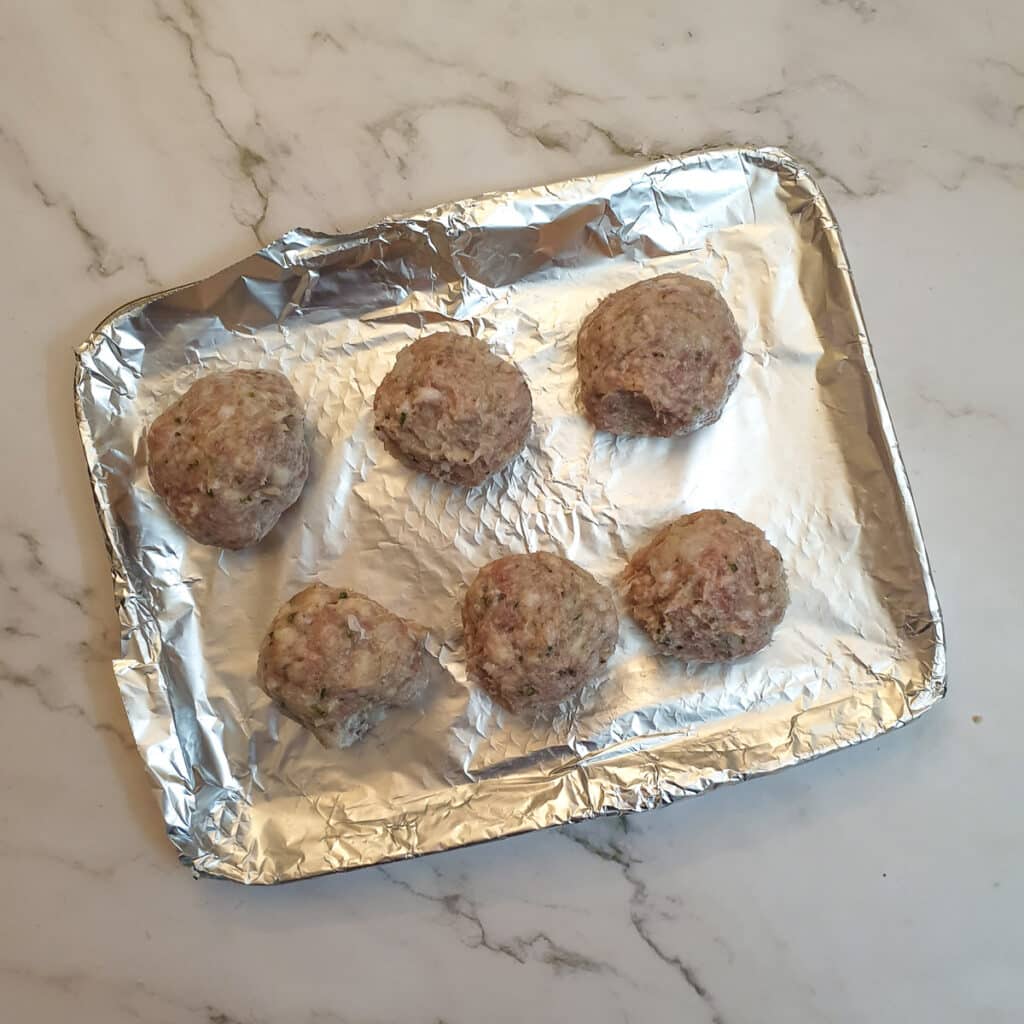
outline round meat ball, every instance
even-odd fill
[[[257,543],[272,529],[284,511],[296,501],[308,476],[309,458],[302,405],[289,380],[277,372],[240,370],[207,374],[154,420],[148,432],[148,472],[153,487],[183,530],[200,543],[236,550]]]
[[[651,542],[632,557],[624,575],[627,599],[636,620],[665,653],[696,662],[725,661],[749,655],[767,646],[788,605],[789,595],[782,558],[760,529],[734,514],[719,510],[705,510],[677,519],[660,530]]]
[[[456,485],[475,486],[507,464],[524,447],[533,415],[532,397],[523,373],[513,364],[491,353],[483,343],[449,333],[427,336],[404,348],[377,390],[374,402],[375,429],[389,453],[408,467]]]
[[[470,670],[486,692],[512,712],[555,705],[577,691],[602,668],[615,649],[618,636],[618,619],[610,591],[577,565],[553,554],[537,553],[503,557],[483,567],[469,588],[462,611]]]
[[[287,715],[311,731],[325,747],[345,748],[360,738],[392,708],[411,702],[427,684],[422,662],[423,628],[400,618],[363,594],[315,583],[293,596],[279,610],[262,645],[258,665],[258,684]]]
[[[712,284],[684,274],[667,274],[632,285],[605,298],[585,320],[579,332],[577,351],[582,404],[596,427],[618,434],[666,436],[688,433],[717,420],[736,383],[742,348],[739,331],[728,305]]]

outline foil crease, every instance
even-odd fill
[[[632,170],[455,202],[339,236],[298,229],[209,279],[124,306],[101,324],[77,352],[76,406],[95,499],[109,548],[122,642],[113,669],[138,748],[152,778],[171,840],[195,871],[248,883],[272,883],[408,857],[609,813],[640,811],[811,759],[910,722],[945,694],[944,630],[920,532],[835,218],[806,169],[778,149],[729,148],[693,153]],[[548,718],[516,718],[496,706],[467,680],[459,613],[464,589],[482,565],[503,553],[543,549],[563,554],[613,586],[629,555],[665,520],[705,507],[729,508],[761,526],[783,554],[793,595],[790,609],[767,650],[731,665],[689,666],[659,656],[620,605],[621,639],[605,679]],[[261,546],[237,553],[192,543],[171,520],[147,481],[145,431],[154,416],[205,371],[235,367],[280,369],[304,399],[314,458],[306,492]],[[719,422],[684,439],[619,439],[594,431],[578,410],[574,336],[584,316],[602,296],[644,278],[675,270],[704,277],[721,289],[745,339],[739,384]],[[274,709],[254,681],[258,646],[278,605],[314,578],[361,591],[430,629],[431,683],[422,701],[387,718],[361,744],[332,752]],[[442,328],[474,336],[518,363],[528,377],[537,413],[526,452],[489,483],[466,492],[409,472],[387,455],[372,431],[372,395],[401,346]]]

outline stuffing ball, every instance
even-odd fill
[[[362,594],[315,583],[293,596],[279,610],[262,645],[258,665],[259,686],[293,719],[311,731],[325,747],[345,748],[359,739],[392,708],[412,702],[427,684],[422,662],[424,629],[401,618]]]
[[[288,380],[278,372],[238,370],[208,374],[194,383],[185,394],[156,418],[148,432],[148,472],[153,487],[184,531],[201,544],[238,550],[259,542],[275,525],[284,511],[296,501],[307,478],[309,463],[302,404]]]
[[[404,348],[377,390],[374,401],[375,429],[389,453],[408,467],[456,485],[475,486],[502,468],[522,450],[527,438],[533,415],[532,397],[524,375],[515,365],[495,355],[480,341],[446,333],[427,336]]]
[[[577,565],[551,553],[506,556],[483,567],[469,588],[462,610],[470,671],[488,694],[513,712],[555,705],[577,691],[600,671],[615,649],[618,636],[618,620],[610,591]]]
[[[627,600],[635,619],[665,653],[696,662],[726,661],[751,654],[767,646],[788,605],[789,595],[782,558],[760,529],[732,513],[719,510],[705,510],[677,519],[660,530],[651,542],[633,556],[624,575]]]
[[[739,331],[728,305],[712,284],[684,274],[667,274],[632,285],[605,298],[585,320],[579,332],[577,351],[582,403],[591,421],[599,428],[618,434],[666,436],[689,433],[718,419],[724,405],[736,384],[742,349]]]

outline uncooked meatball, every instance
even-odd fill
[[[633,616],[664,652],[687,660],[706,662],[730,660],[752,654],[768,644],[788,605],[789,595],[782,558],[760,529],[731,512],[707,509],[678,519],[661,529],[651,542],[632,557],[624,575],[627,597]]]
[[[148,472],[153,487],[183,530],[200,543],[236,550],[257,543],[272,529],[284,511],[296,501],[307,478],[309,459],[302,405],[290,382],[278,372],[240,370],[207,374],[153,421],[148,433]]]
[[[426,682],[422,661],[423,628],[400,618],[363,594],[315,583],[293,596],[279,610],[262,645],[258,665],[258,684],[289,716],[313,732],[324,746],[345,748],[360,738],[390,709],[410,702],[418,696]]]
[[[470,671],[493,698],[513,712],[554,705],[577,691],[596,674],[613,653],[618,639],[618,621],[611,593],[584,570],[566,559],[546,553],[506,556],[483,567],[468,590],[462,612]]]
[[[666,274],[631,286],[607,296],[585,320],[579,332],[577,352],[583,406],[596,427],[618,434],[666,436],[689,433],[718,419],[726,401],[735,386],[742,349],[738,328],[726,302],[711,284],[684,274]]]
[[[482,342],[447,333],[423,338],[404,348],[377,390],[374,402],[375,429],[390,454],[407,466],[454,484],[474,487],[508,463],[524,447],[532,419],[533,407],[529,386],[518,367],[490,352]]]

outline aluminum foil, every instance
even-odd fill
[[[108,542],[122,635],[114,671],[141,756],[152,776],[171,840],[195,871],[250,883],[270,883],[412,856],[608,813],[644,810],[806,760],[900,726],[929,709],[945,692],[945,659],[940,613],[909,491],[835,220],[822,194],[803,168],[779,149],[717,149],[616,173],[456,202],[340,236],[297,230],[207,280],[123,307],[98,327],[78,353],[76,404],[96,501]],[[664,520],[705,507],[728,508],[762,526],[786,560],[793,602],[770,647],[733,665],[690,666],[659,656],[621,607],[622,635],[606,679],[549,718],[519,719],[498,708],[467,679],[459,616],[462,594],[480,566],[504,553],[543,549],[563,554],[613,586],[628,557]],[[147,481],[145,430],[157,412],[206,371],[228,367],[279,368],[305,400],[314,458],[306,491],[263,545],[228,553],[193,544],[171,520]],[[622,439],[595,432],[578,411],[574,345],[578,324],[601,297],[638,280],[674,270],[710,279],[728,300],[745,340],[739,384],[719,423],[683,439]],[[356,747],[334,752],[275,710],[254,682],[258,645],[279,603],[315,578],[362,591],[430,629],[431,684],[419,704],[393,714]],[[372,432],[372,394],[402,345],[441,328],[476,336],[523,367],[535,398],[535,425],[526,452],[489,484],[466,492],[411,473],[386,454]]]

